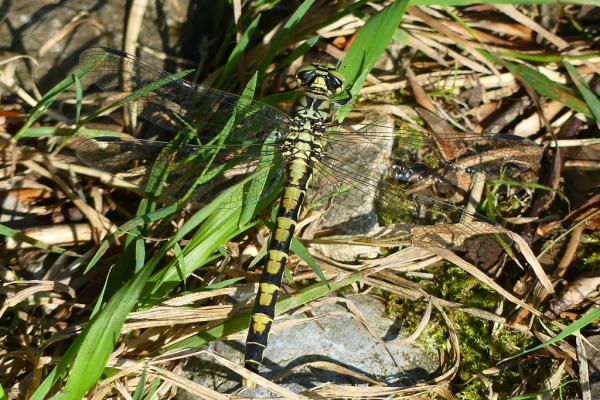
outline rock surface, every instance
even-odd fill
[[[322,328],[314,322],[308,322],[285,328],[271,334],[261,374],[268,378],[304,363],[316,361],[328,361],[360,373],[389,386],[410,386],[430,379],[439,366],[438,357],[415,345],[399,345],[387,344],[390,354],[349,311],[343,302],[322,305],[321,309],[329,315],[318,320]],[[361,311],[372,328],[387,342],[408,336],[411,332],[403,332],[401,322],[390,319],[386,314],[383,302],[367,295],[355,295],[348,298]],[[188,377],[199,383],[210,387],[223,393],[235,391],[241,387],[241,377],[226,370],[209,359],[196,358],[189,361],[186,368]],[[276,382],[288,389],[299,392],[327,382],[343,385],[365,385],[364,381],[331,371],[317,368],[303,368]],[[210,347],[225,357],[239,364],[243,364],[244,339],[232,341],[211,343]],[[246,396],[263,397],[273,396],[266,389],[258,387],[252,392],[248,388],[241,394]],[[299,320],[306,317],[302,314],[291,317],[292,320]],[[394,363],[390,353],[398,360],[399,366]],[[186,398],[189,394],[179,393]],[[312,314],[319,315],[316,309]]]

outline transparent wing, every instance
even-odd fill
[[[222,208],[235,208],[247,204],[253,204],[268,196],[275,190],[280,179],[285,162],[276,146],[250,144],[246,146],[233,145],[211,146],[176,145],[171,143],[153,142],[142,140],[126,140],[114,137],[103,137],[84,141],[77,148],[78,157],[89,166],[154,192],[178,200],[182,200],[203,207],[227,189],[254,174],[253,179],[263,182],[263,186],[257,185],[245,185],[239,196],[226,203]]]
[[[290,121],[289,117],[277,109],[260,102],[217,90],[195,85],[175,77],[167,72],[159,70],[129,54],[115,49],[103,47],[92,47],[81,54],[80,63],[97,85],[115,99],[120,100],[145,87],[153,89],[126,103],[128,107],[138,115],[159,126],[177,132],[184,130],[187,123],[196,128],[200,137],[211,139],[218,134],[234,114],[237,116],[232,133],[228,136],[228,140],[233,142],[265,140],[273,132],[277,132],[278,138],[282,138],[287,134]]]
[[[390,127],[382,125],[367,125],[361,126],[341,125],[337,132],[332,131],[328,135],[328,141],[332,145],[330,155],[336,158],[342,157],[346,161],[363,158],[362,148],[370,146],[378,146],[383,157],[370,166],[381,174],[400,181],[430,185],[454,185],[515,175],[520,172],[528,170],[540,162],[543,150],[530,140],[517,136],[504,134],[498,135],[479,135],[474,133],[446,134],[434,134],[408,128],[400,128],[390,133]]]
[[[390,131],[389,127],[371,125],[361,131],[342,125],[339,130],[328,135],[327,151],[315,166],[316,171],[313,186],[315,198],[325,199],[316,207],[323,207],[329,228],[338,228],[351,235],[362,235],[370,240],[389,241],[405,241],[422,246],[434,246],[462,250],[471,249],[475,240],[479,248],[494,249],[513,243],[510,235],[505,229],[487,218],[441,201],[409,191],[399,185],[399,181],[429,184],[456,184],[514,174],[532,167],[541,159],[541,149],[530,141],[509,135],[495,136],[481,136],[474,134],[432,136],[415,130],[402,130]],[[385,220],[385,228],[379,225],[378,220]]]

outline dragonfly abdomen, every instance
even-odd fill
[[[286,265],[291,244],[298,218],[299,211],[305,196],[308,180],[312,174],[312,169],[307,160],[305,155],[300,153],[304,156],[297,156],[286,166],[286,178],[281,203],[277,215],[275,227],[267,253],[264,270],[261,276],[257,298],[254,305],[246,345],[245,367],[258,373],[268,341],[269,332],[275,315],[275,309],[284,271]]]
[[[288,162],[286,166],[286,176],[281,203],[278,211],[275,228],[267,254],[265,267],[260,280],[259,289],[253,310],[246,345],[245,367],[258,373],[268,341],[268,337],[275,314],[275,308],[280,287],[299,213],[307,188],[308,182],[312,174],[312,163],[320,158],[323,147],[323,132],[332,119],[332,95],[341,93],[345,86],[344,78],[332,66],[316,64],[299,68],[296,76],[298,82],[305,91],[304,95],[297,100],[294,109],[294,121],[284,147]],[[251,381],[245,380],[245,386],[255,386]]]

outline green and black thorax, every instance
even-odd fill
[[[292,157],[302,153],[313,161],[318,161],[325,144],[323,137],[327,128],[331,126],[333,117],[332,98],[344,91],[346,86],[345,79],[332,65],[328,64],[313,63],[299,68],[296,74],[296,81],[303,91],[302,96],[295,102],[292,112],[292,121],[291,131],[284,146]],[[349,99],[334,104],[345,104]]]

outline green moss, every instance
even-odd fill
[[[461,385],[504,359],[515,355],[534,344],[534,339],[509,328],[494,329],[494,324],[463,312],[449,309],[444,309],[458,335],[461,359],[459,372],[453,383]],[[437,275],[434,280],[419,279],[415,281],[427,287],[428,293],[441,298],[491,312],[496,309],[499,297],[497,293],[458,267],[445,262],[441,266],[431,271]],[[388,305],[390,313],[401,316],[406,325],[406,331],[414,331],[421,321],[427,305],[424,301],[414,302],[388,294]],[[492,382],[494,391],[500,394],[500,399],[507,399],[523,380],[516,369],[510,369],[494,375],[486,375],[487,379]],[[436,348],[445,348],[449,336],[447,328],[440,314],[434,311],[425,335],[434,343]],[[488,398],[488,389],[482,379],[475,378],[464,386],[455,386],[456,399],[466,400]],[[522,371],[527,377],[535,367],[531,366],[523,366]],[[419,344],[433,351],[437,350],[420,338]],[[531,387],[537,387],[534,382]]]
[[[600,231],[595,230],[590,234],[584,236],[584,240],[583,242],[585,245],[582,251],[583,254],[581,255],[585,265],[594,269],[600,269]]]

